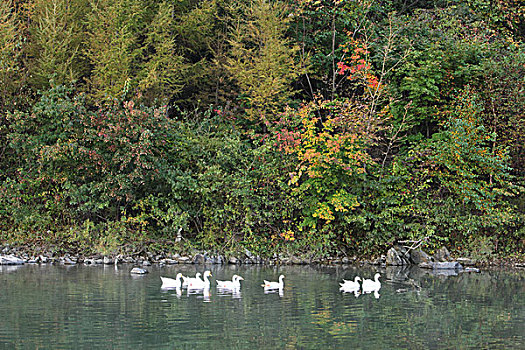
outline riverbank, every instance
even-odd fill
[[[405,261],[396,261],[395,256],[400,253],[400,247],[394,247],[379,257],[335,256],[320,258],[307,258],[293,255],[275,254],[270,257],[261,257],[246,250],[242,253],[231,255],[226,255],[205,251],[195,251],[182,253],[174,253],[166,251],[155,251],[142,248],[137,250],[131,250],[126,246],[119,250],[128,253],[110,254],[85,254],[73,252],[56,251],[55,247],[37,247],[26,245],[6,245],[0,245],[0,257],[11,257],[15,259],[12,264],[20,263],[27,264],[55,264],[74,265],[78,264],[93,265],[109,265],[125,263],[135,266],[190,264],[212,264],[255,265],[365,265],[388,266],[403,266],[418,265],[425,268],[451,269],[469,267],[481,268],[492,267],[525,268],[525,256],[507,257],[492,257],[483,260],[457,256],[449,253],[446,248],[439,249],[433,255],[429,255],[419,250],[412,252],[412,257],[404,259]],[[10,264],[5,258],[3,264]],[[405,257],[409,255],[401,250]]]

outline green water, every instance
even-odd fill
[[[212,287],[207,294],[161,289],[160,276],[175,276],[178,271],[190,275],[204,271],[204,267],[196,265],[176,265],[168,267],[149,267],[150,274],[135,277],[129,273],[131,266],[49,266],[25,265],[18,267],[0,267],[0,349],[323,349],[525,349],[525,270],[495,270],[446,276],[433,274],[421,269],[404,270],[400,269],[341,267],[327,268],[286,266],[277,268],[265,267],[207,266],[213,272]],[[371,278],[376,271],[381,273],[382,286],[378,294],[340,293],[338,282],[342,279],[353,279],[356,275]],[[228,279],[236,273],[244,277],[240,293],[219,293],[214,286],[214,279]],[[280,273],[286,275],[283,293],[265,293],[260,285],[264,279],[277,280]]]

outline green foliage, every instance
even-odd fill
[[[30,51],[34,57],[34,63],[31,67],[30,74],[32,75],[31,82],[38,89],[47,88],[51,79],[56,84],[69,84],[74,82],[82,76],[84,69],[81,54],[81,33],[83,29],[81,19],[86,9],[86,0],[71,1],[67,0],[34,0],[34,11],[29,29],[32,39]]]
[[[495,1],[485,0],[468,0],[464,1],[471,11],[477,15],[480,21],[482,21],[486,23],[495,30],[507,32],[514,34],[521,35],[522,40],[525,33],[525,11],[522,0]]]
[[[49,218],[49,224],[35,223],[35,227],[40,226],[46,227],[56,221],[65,223],[81,219],[98,217],[107,220],[119,220],[124,209],[147,192],[144,187],[155,186],[158,177],[155,169],[162,154],[162,147],[170,124],[159,110],[136,110],[131,102],[122,104],[117,101],[107,104],[92,112],[86,110],[84,101],[80,97],[70,98],[68,89],[56,87],[43,95],[30,114],[20,113],[13,115],[10,137],[10,147],[19,155],[25,155],[10,184],[20,191],[17,206]],[[13,214],[14,220],[29,221],[32,216],[21,211]]]
[[[234,87],[231,81],[230,76],[225,67],[227,56],[229,50],[226,14],[225,7],[228,1],[218,0],[191,2],[180,2],[180,8],[175,11],[175,16],[173,34],[176,39],[178,50],[185,59],[186,65],[185,70],[180,73],[183,74],[184,89],[172,98],[181,109],[200,108],[214,104],[226,105],[231,103],[234,95]]]
[[[354,39],[361,36],[368,28],[368,16],[374,2],[369,0],[361,1],[334,1],[326,0],[318,1],[302,0],[296,2],[292,15],[293,23],[291,28],[296,41],[302,48],[300,53],[303,60],[309,57],[310,67],[302,82],[304,93],[312,100],[317,93],[327,99],[333,99],[337,96],[352,96],[355,91],[346,79],[338,74],[338,62],[343,61],[346,55],[342,44],[348,41],[348,37]]]
[[[515,175],[525,172],[525,146],[520,138],[525,133],[525,113],[520,112],[525,110],[525,96],[523,92],[525,88],[525,54],[522,50],[511,47],[507,47],[505,41],[494,45],[491,50],[495,52],[492,56],[484,61],[480,72],[473,81],[478,92],[481,111],[481,117],[486,128],[497,133],[497,138],[494,142],[508,147],[510,158],[510,163]]]
[[[261,123],[275,120],[277,114],[289,100],[292,95],[290,85],[300,72],[294,61],[294,56],[299,48],[284,37],[288,20],[285,16],[285,6],[280,2],[271,3],[265,0],[259,0],[250,4],[246,4],[234,9],[233,25],[230,43],[231,47],[230,56],[226,66],[233,79],[239,87],[241,96],[246,99],[246,111],[248,119]]]
[[[405,105],[409,100],[411,104],[408,117],[413,126],[412,139],[417,140],[422,136],[429,137],[438,130],[438,126],[453,100],[456,89],[461,89],[475,77],[479,74],[484,59],[490,56],[489,45],[491,38],[491,32],[475,21],[472,15],[462,6],[448,8],[416,11],[414,15],[408,18],[400,17],[404,24],[400,35],[408,39],[400,44],[401,48],[408,46],[409,50],[399,48],[392,54],[400,56],[404,52],[409,53],[404,62],[393,70],[390,85],[392,95],[403,100]]]
[[[177,54],[176,47],[176,42],[171,33],[173,26],[173,21],[172,17],[173,9],[167,2],[159,3],[157,11],[149,26],[147,36],[144,42],[145,47],[144,50],[151,53],[143,64],[142,70],[139,74],[138,91],[147,95],[146,100],[151,101],[155,100],[166,101],[181,88],[181,70],[185,69],[183,62],[183,57]]]
[[[495,146],[492,142],[496,139],[496,135],[487,131],[479,119],[480,110],[476,96],[467,88],[458,98],[455,109],[445,124],[443,132],[434,134],[431,142],[432,154],[430,158],[431,166],[436,174],[435,178],[443,187],[439,190],[453,193],[465,205],[471,205],[477,210],[485,214],[490,214],[497,205],[501,195],[512,196],[513,187],[509,173],[507,148]]]
[[[139,69],[139,63],[143,48],[139,39],[139,34],[145,31],[146,19],[147,15],[143,0],[121,0],[117,1],[103,0],[90,0],[91,9],[87,17],[87,27],[86,50],[85,54],[89,59],[92,69],[89,81],[91,90],[96,98],[119,97]]]
[[[264,247],[254,243],[271,239],[272,235],[277,233],[282,212],[290,209],[287,205],[290,201],[281,190],[279,160],[271,148],[254,140],[255,145],[244,139],[242,133],[234,124],[223,120],[218,115],[210,116],[199,122],[189,123],[179,123],[179,131],[170,142],[177,151],[172,157],[177,163],[171,164],[167,180],[171,187],[169,192],[187,219],[183,226],[191,232],[195,232],[204,246],[218,246],[225,250],[231,250],[240,244],[245,244],[255,251]]]
[[[351,212],[362,205],[360,196],[363,183],[366,179],[366,173],[371,171],[375,164],[367,152],[374,143],[380,121],[377,115],[370,115],[366,106],[362,106],[354,101],[343,99],[332,101],[315,101],[304,105],[297,110],[288,109],[281,120],[276,126],[275,135],[277,145],[282,152],[293,156],[289,173],[289,184],[291,188],[291,195],[296,196],[303,207],[303,219],[295,223],[298,238],[306,239],[312,247],[322,248],[325,254],[333,243],[334,227],[339,227]]]
[[[247,249],[265,255],[302,253],[311,257],[350,251],[375,255],[400,239],[424,240],[431,248],[446,244],[459,249],[484,249],[484,255],[524,251],[525,120],[523,14],[521,1],[446,0],[404,1],[250,1],[54,0],[6,1],[0,3],[0,233],[11,240],[55,242],[60,249],[94,250],[110,253],[131,242],[159,247],[172,240],[181,227],[184,241],[173,249],[207,248],[229,254]]]
[[[22,41],[15,11],[11,1],[2,1],[0,5],[0,112],[2,115],[0,118],[0,128],[5,124],[3,115],[6,110],[11,110],[16,104],[16,99],[13,95],[18,85],[19,76],[21,67],[20,60],[22,53]]]

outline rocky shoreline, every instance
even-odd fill
[[[417,266],[428,269],[444,269],[460,270],[467,269],[472,271],[480,267],[495,266],[506,267],[525,268],[525,262],[517,260],[503,259],[496,259],[489,261],[479,261],[468,258],[453,258],[445,247],[438,250],[431,256],[420,249],[410,249],[398,245],[389,249],[386,254],[374,259],[360,259],[356,257],[331,257],[320,259],[306,259],[294,256],[280,256],[276,254],[270,258],[262,258],[253,254],[247,250],[243,254],[227,257],[223,255],[200,252],[190,254],[142,252],[129,254],[84,256],[72,254],[60,254],[42,250],[37,254],[28,251],[22,247],[0,246],[0,265],[39,264],[53,264],[74,265],[78,264],[91,265],[108,265],[125,263],[138,267],[147,267],[155,264],[160,266],[180,264],[227,264],[260,265],[359,265],[400,266]]]

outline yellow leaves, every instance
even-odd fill
[[[327,203],[318,203],[318,207],[317,208],[312,216],[317,218],[326,220],[328,224],[329,223],[335,219],[333,212],[330,207]]]
[[[344,189],[340,189],[331,197],[330,202],[334,207],[334,211],[345,212],[350,210],[354,210],[356,208],[360,205],[357,199],[357,197],[347,193]]]
[[[292,230],[288,230],[286,231],[281,233],[280,236],[286,241],[294,241],[295,239],[294,232]]]
[[[314,217],[325,220],[327,224],[336,219],[334,212],[339,212],[343,213],[357,208],[360,204],[357,199],[357,197],[348,193],[343,189],[339,189],[336,193],[329,197],[326,202],[319,202],[313,216]]]
[[[301,107],[296,113],[303,128],[298,137],[299,141],[296,145],[295,153],[299,161],[308,168],[308,174],[312,177],[319,177],[319,170],[334,167],[341,168],[350,174],[354,172],[361,174],[364,170],[364,164],[368,159],[366,152],[362,152],[361,148],[367,141],[368,136],[364,130],[357,130],[365,121],[359,118],[362,114],[354,103],[348,100],[342,101],[325,101],[317,100]],[[319,116],[322,110],[330,113],[321,119]]]
[[[357,176],[366,172],[365,166],[373,162],[368,149],[373,145],[380,120],[386,112],[380,115],[370,112],[368,106],[347,98],[329,101],[318,99],[303,105],[297,110],[287,109],[276,132],[279,149],[284,149],[282,145],[287,135],[294,132],[294,143],[287,142],[286,154],[293,155],[296,166],[293,172],[289,172],[289,185],[293,186],[292,193],[304,200],[306,216],[301,227],[310,228],[316,230],[319,225],[323,226],[337,220],[360,205],[358,198],[353,192],[353,183],[360,180]]]
[[[289,173],[290,179],[291,180],[287,183],[290,185],[298,185],[298,182],[302,175],[302,170],[300,169],[297,173],[295,172]]]

